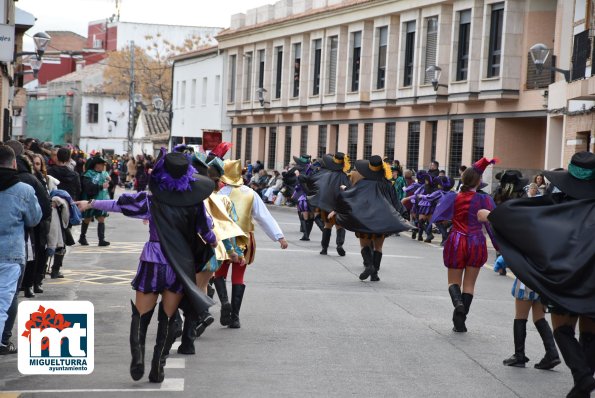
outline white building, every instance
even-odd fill
[[[202,50],[183,54],[174,58],[172,106],[173,110],[172,127],[172,145],[183,143],[197,145],[204,145],[205,150],[212,149],[208,137],[219,137],[223,141],[231,141],[231,127],[230,120],[226,115],[227,110],[225,96],[226,89],[223,74],[226,62],[223,53],[216,47],[211,47]]]
[[[167,147],[170,132],[169,123],[169,115],[164,112],[150,112],[143,110],[139,115],[133,138],[133,155],[145,154],[157,156],[161,147]]]

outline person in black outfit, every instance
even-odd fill
[[[69,168],[68,165],[70,161],[71,151],[67,148],[60,148],[57,152],[57,164],[51,166],[48,170],[48,174],[60,181],[58,189],[66,191],[74,201],[80,200],[81,188],[80,175]]]
[[[427,172],[432,178],[438,177],[440,173],[439,166],[439,162],[435,160],[433,160],[430,164],[430,166]]]

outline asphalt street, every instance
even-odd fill
[[[45,292],[36,298],[47,300],[90,300],[95,306],[95,371],[89,376],[24,376],[17,371],[17,355],[0,357],[0,397],[203,397],[474,397],[563,397],[573,383],[568,369],[562,364],[553,371],[539,371],[532,367],[545,353],[535,326],[529,321],[526,354],[532,360],[525,369],[506,367],[501,362],[513,353],[512,330],[514,303],[510,293],[512,278],[499,276],[487,267],[481,272],[467,324],[469,333],[458,334],[451,331],[452,306],[447,290],[446,271],[442,263],[442,249],[437,245],[413,241],[406,235],[386,239],[379,283],[362,282],[357,278],[363,268],[357,238],[349,232],[346,244],[347,256],[339,257],[334,249],[334,232],[328,257],[319,255],[321,232],[315,228],[310,242],[299,241],[299,226],[295,209],[273,208],[272,212],[289,240],[289,248],[283,251],[257,228],[257,260],[246,272],[246,291],[241,313],[242,329],[230,330],[218,324],[219,306],[211,308],[217,320],[196,343],[197,355],[181,356],[172,348],[163,385],[149,383],[147,378],[135,383],[129,376],[129,345],[130,299],[135,296],[130,286],[149,227],[116,213],[108,218],[106,236],[113,244],[106,248],[97,247],[96,227],[89,228],[90,247],[72,246],[64,264],[65,279],[44,281]],[[150,360],[157,322],[155,314],[147,338],[147,367]],[[491,251],[489,263],[493,263],[494,255]]]

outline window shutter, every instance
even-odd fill
[[[591,44],[588,35],[588,30],[586,30],[574,36],[574,42],[572,59],[572,63],[571,80],[573,81],[578,79],[585,78],[586,62],[590,52],[591,48]]]
[[[432,29],[432,25],[437,23],[437,19],[432,18],[428,20],[428,28],[426,40],[425,68],[436,65],[437,53],[437,28]],[[425,73],[424,82],[425,84],[429,84],[433,78],[433,73]]]
[[[332,37],[331,39],[329,59],[329,77],[328,94],[335,94],[336,92],[337,59],[338,51],[338,37]]]

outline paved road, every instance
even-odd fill
[[[527,354],[532,360],[527,369],[503,367],[502,360],[513,353],[512,336],[513,300],[510,295],[511,279],[497,275],[487,268],[481,273],[468,323],[469,334],[451,333],[452,306],[446,288],[446,277],[439,246],[416,242],[405,236],[387,239],[379,283],[360,282],[356,276],[363,270],[357,240],[350,232],[346,242],[347,257],[338,257],[332,246],[327,257],[318,255],[320,232],[314,230],[312,242],[300,242],[296,212],[288,209],[272,209],[290,243],[289,249],[283,252],[259,230],[256,262],[246,273],[247,288],[241,314],[242,329],[231,330],[215,324],[197,341],[197,356],[180,356],[172,350],[164,383],[160,386],[147,381],[133,382],[128,375],[129,351],[128,336],[132,291],[129,285],[148,229],[141,222],[114,215],[108,219],[107,236],[113,244],[108,248],[96,248],[95,227],[90,228],[91,247],[74,246],[65,261],[65,280],[46,280],[41,298],[55,300],[91,300],[95,306],[95,371],[90,376],[23,376],[18,373],[16,356],[0,358],[0,397],[137,397],[197,396],[238,397],[521,397],[561,397],[570,389],[570,372],[563,366],[552,372],[535,370],[531,366],[544,355],[540,337],[531,323],[528,331]],[[154,316],[147,340],[149,359],[157,323]],[[212,311],[218,318],[218,306]]]

